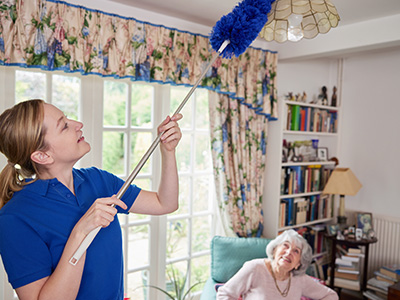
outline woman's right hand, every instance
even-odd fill
[[[115,216],[118,210],[114,207],[112,205],[121,207],[123,209],[127,209],[126,204],[114,195],[112,197],[102,198],[98,198],[92,205],[88,210],[76,224],[74,229],[79,231],[86,235],[94,229],[100,226],[104,228],[108,226],[113,221]]]

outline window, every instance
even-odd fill
[[[125,270],[126,294],[132,299],[156,299],[156,290],[146,287],[150,285],[164,288],[174,294],[173,277],[181,282],[187,274],[190,285],[201,281],[205,281],[209,274],[209,246],[213,231],[213,202],[214,198],[213,181],[209,140],[208,111],[208,93],[204,90],[197,90],[181,112],[185,115],[180,124],[183,136],[177,150],[177,160],[180,184],[180,209],[166,217],[152,217],[132,214],[128,216],[119,216],[124,235]],[[172,115],[187,93],[189,89],[173,87],[167,89],[158,85],[144,84],[105,80],[104,86],[103,153],[103,168],[125,179],[136,166],[157,136],[157,127],[164,119],[167,114]],[[160,158],[156,149],[133,182],[144,189],[157,190]],[[160,275],[160,270],[165,270],[166,277]],[[161,97],[155,97],[156,93]],[[170,104],[164,102],[169,100]]]
[[[173,272],[181,281],[187,274],[190,286],[200,281],[205,281],[209,275],[210,240],[214,234],[214,187],[210,149],[208,115],[208,91],[198,88],[183,109],[184,118],[180,122],[183,137],[177,149],[177,160],[180,184],[180,207],[175,213],[165,216],[152,216],[134,214],[118,216],[121,224],[124,243],[125,279],[125,290],[127,297],[137,300],[146,299],[166,299],[164,295],[154,289],[142,286],[149,284],[163,288],[171,292],[174,284],[169,277]],[[28,71],[14,68],[15,87],[3,84],[4,89],[15,89],[15,102],[36,98],[40,98],[54,104],[62,110],[71,118],[80,120],[85,124],[84,131],[92,146],[91,152],[86,155],[85,166],[95,165],[111,172],[124,179],[129,175],[157,136],[157,127],[167,116],[173,113],[187,94],[189,89],[164,85],[144,83],[134,83],[128,80],[112,80],[94,76],[67,75],[58,72]],[[159,172],[160,156],[157,148],[137,176],[133,183],[144,189],[157,190],[159,182]],[[0,67],[0,72],[9,72],[10,68]],[[203,285],[198,285],[194,292],[200,292]]]

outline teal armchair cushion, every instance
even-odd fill
[[[215,284],[227,282],[243,265],[247,261],[257,258],[266,258],[266,246],[272,240],[261,238],[249,238],[227,237],[216,236],[212,238],[211,247],[211,273],[202,291],[201,300],[209,300],[216,299]]]
[[[247,261],[257,258],[266,258],[266,247],[270,240],[271,239],[255,238],[246,238],[226,237],[216,236],[212,239],[211,246],[211,278],[215,281],[221,283],[227,282],[243,265]]]

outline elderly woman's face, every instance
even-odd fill
[[[300,266],[301,256],[301,248],[300,248],[293,242],[286,241],[276,247],[274,256],[274,260],[279,267],[283,267],[289,271],[290,271]]]

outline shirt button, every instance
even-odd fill
[[[55,185],[55,183],[52,183],[51,186],[54,187]]]
[[[69,197],[72,195],[68,194],[66,196],[67,198],[71,198]]]

